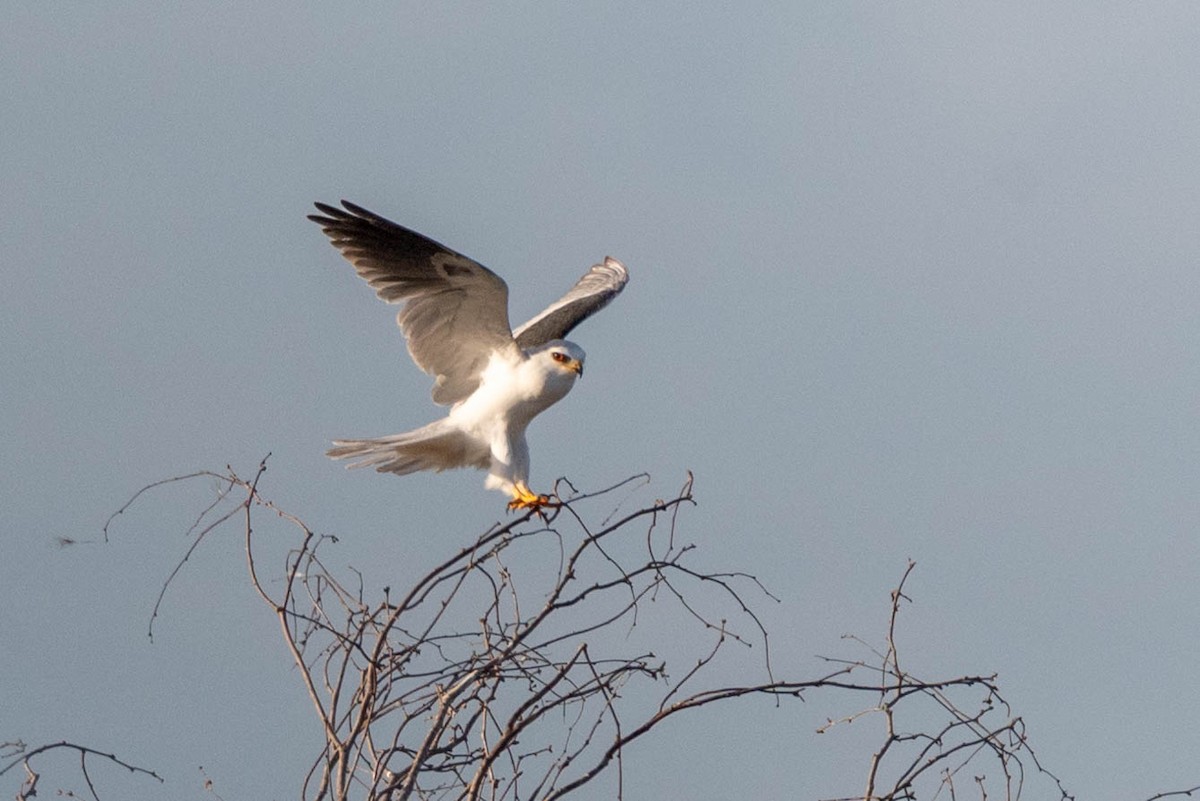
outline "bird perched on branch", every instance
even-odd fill
[[[452,406],[448,416],[410,432],[372,439],[336,440],[329,457],[359,459],[349,467],[373,466],[378,471],[400,474],[471,466],[489,471],[484,486],[510,494],[509,509],[539,509],[551,500],[529,489],[530,457],[524,431],[535,416],[564,397],[583,374],[585,354],[581,347],[562,338],[578,324],[608,304],[628,282],[628,271],[618,260],[608,257],[588,270],[564,296],[514,331],[508,321],[508,287],[502,279],[484,266],[424,236],[344,200],[340,208],[316,202],[320,215],[309,216],[384,301],[403,305],[396,319],[407,341],[409,353],[420,368],[436,378],[432,392],[435,403]]]

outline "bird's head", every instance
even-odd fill
[[[536,349],[530,358],[548,359],[554,370],[566,374],[572,374],[572,377],[582,377],[586,355],[582,348],[575,344],[564,340],[553,340]]]

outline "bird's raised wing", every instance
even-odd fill
[[[619,261],[607,256],[603,263],[592,266],[564,296],[513,332],[518,346],[524,350],[536,347],[549,341],[562,338],[582,321],[602,308],[621,292],[628,280],[628,271]]]
[[[309,215],[309,219],[319,224],[332,243],[386,303],[404,303],[396,319],[406,338],[410,355],[421,369],[436,377],[432,398],[439,404],[450,404],[466,398],[479,386],[480,374],[495,351],[516,351],[507,312],[507,287],[504,281],[485,267],[435,241],[344,200],[340,208],[316,202],[323,215]]]

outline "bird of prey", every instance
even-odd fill
[[[343,199],[341,208],[316,202],[320,214],[308,215],[383,301],[402,305],[397,317],[411,356],[420,369],[434,376],[433,401],[452,406],[447,417],[406,433],[372,439],[335,440],[329,457],[359,459],[349,467],[374,466],[377,471],[403,475],[419,471],[471,467],[488,470],[485,486],[510,495],[509,509],[537,509],[551,502],[548,496],[535,493],[528,486],[530,460],[525,431],[532,418],[564,397],[583,373],[585,353],[578,345],[563,339],[578,324],[608,304],[625,286],[629,273],[619,261],[610,257],[591,267],[563,297],[513,331],[507,314],[508,287],[500,277],[474,260]]]

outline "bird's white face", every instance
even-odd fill
[[[582,348],[575,344],[564,340],[554,340],[542,346],[533,356],[537,358],[548,358],[555,370],[563,373],[570,374],[573,378],[582,376],[586,355]]]

